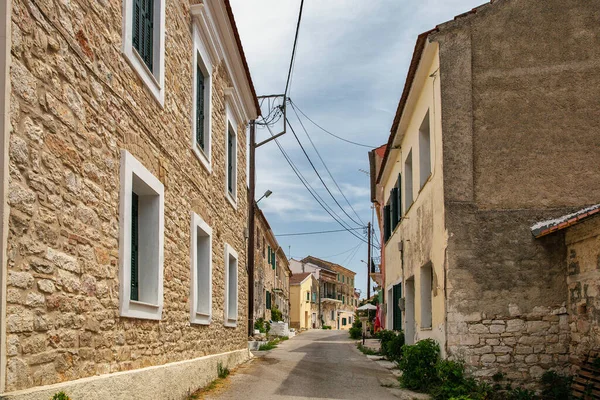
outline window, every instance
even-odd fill
[[[408,155],[405,161],[404,168],[404,174],[405,178],[404,189],[405,198],[404,207],[405,207],[404,211],[405,213],[409,209],[413,202],[413,186],[412,163],[412,149]]]
[[[347,318],[342,318],[342,324],[343,326],[347,325]]]
[[[263,259],[266,258],[266,252],[265,239],[263,235],[262,240],[262,245],[263,255]]]
[[[389,201],[388,199],[388,204],[385,205],[383,209],[384,234],[384,242],[387,242],[391,235],[391,229],[390,210],[390,206]]]
[[[331,314],[331,320],[334,320],[335,318],[334,312],[332,309]]]
[[[120,270],[119,274],[120,286],[120,294],[119,299],[121,316],[137,318],[160,320],[162,315],[163,299],[164,188],[162,183],[155,177],[136,159],[127,150],[121,150],[120,178],[121,182],[120,194],[119,251]]]
[[[421,295],[421,328],[432,328],[432,282],[433,278],[432,273],[432,266],[431,261],[421,268],[421,283],[420,287]]]
[[[207,49],[202,40],[198,29],[194,23],[193,34],[194,45],[193,66],[194,64],[193,77],[194,82],[193,101],[194,105],[192,123],[192,150],[201,163],[210,173],[211,169],[211,113],[212,73],[212,66]]]
[[[399,307],[399,302],[402,297],[402,288],[401,283],[393,286],[392,312],[393,324],[392,329],[396,331],[402,331],[402,315],[401,310]]]
[[[237,139],[236,135],[237,129],[231,114],[230,108],[227,104],[226,109],[227,114],[226,139],[226,196],[235,209],[237,206]]]
[[[238,303],[238,255],[232,247],[225,243],[225,280],[226,284],[225,299],[225,320],[224,325],[227,327],[234,327],[237,325]]]
[[[429,110],[425,116],[423,121],[419,129],[419,163],[420,187],[422,188],[427,181],[431,173],[431,151],[430,142],[431,138],[430,131]]]
[[[212,316],[212,230],[204,220],[192,211],[191,234],[191,322],[197,324],[210,324]]]
[[[123,0],[123,45],[122,50],[126,59],[142,80],[151,93],[160,104],[164,106],[164,69],[165,37],[165,0]]]
[[[306,294],[306,302],[309,302],[310,300],[310,291],[307,291]]]
[[[269,311],[272,307],[272,300],[271,293],[268,291],[266,291],[266,309],[269,309]]]

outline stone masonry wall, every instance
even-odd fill
[[[595,216],[590,219],[581,222],[567,229],[565,239],[567,245],[568,285],[568,309],[570,317],[571,338],[570,347],[570,356],[575,370],[580,363],[585,361],[591,351],[600,352],[600,216]]]
[[[266,291],[273,293],[273,288],[275,284],[275,273],[268,261],[268,248],[270,245],[272,250],[274,245],[271,241],[268,232],[269,227],[262,216],[262,212],[257,208],[255,220],[255,225],[257,230],[255,248],[255,266],[254,270],[255,280],[254,284],[255,288],[254,298],[254,319],[263,318],[266,320],[271,320],[271,311],[266,308]],[[272,306],[274,303],[274,295],[272,298]]]
[[[510,315],[487,315],[477,312],[466,316],[452,312],[448,314],[448,354],[452,357],[466,361],[474,376],[489,377],[499,372],[512,381],[530,382],[541,377],[544,371],[549,368],[558,369],[565,368],[569,359],[569,321],[566,307],[553,308],[535,307],[531,313],[521,313],[517,305],[510,305]]]
[[[223,63],[214,66],[212,126],[212,174],[207,173],[190,149],[192,98],[192,52],[191,19],[188,2],[166,1],[165,108],[156,102],[121,54],[122,1],[95,1],[13,0],[12,30],[10,167],[7,312],[7,362],[6,389],[10,391],[97,375],[168,363],[246,347],[246,256],[244,234],[247,213],[246,184],[245,125],[238,127],[238,202],[236,210],[225,200],[225,88],[232,86]],[[165,185],[164,306],[161,322],[119,317],[118,249],[119,165],[120,149],[127,149]],[[213,322],[208,326],[190,326],[190,211],[198,213],[213,229]],[[239,254],[239,312],[237,328],[223,328],[224,270],[224,245],[227,241]]]

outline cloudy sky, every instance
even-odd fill
[[[295,65],[289,98],[312,120],[332,133],[355,142],[377,147],[386,142],[405,79],[417,35],[480,4],[484,0],[305,0]],[[280,144],[312,187],[349,226],[360,227],[372,219],[369,191],[368,165],[367,148],[340,141],[321,130],[300,114],[300,121],[288,106],[288,119],[321,176],[343,210],[335,203],[314,172],[291,132],[281,137]],[[300,0],[230,0],[258,95],[284,93]],[[296,176],[273,141],[257,149],[257,198],[268,189],[274,193],[259,203],[276,235],[342,229],[317,203]],[[346,231],[319,235],[291,236],[277,236],[280,244],[294,259],[312,255],[338,263],[356,272],[356,287],[366,294],[366,273],[367,245]],[[352,207],[346,201],[329,175],[319,155]],[[270,135],[264,128],[257,132],[260,141]],[[319,154],[315,152],[300,122],[304,125]],[[366,233],[360,228],[354,231],[358,236],[366,239]],[[280,123],[272,128],[278,132],[283,128]]]

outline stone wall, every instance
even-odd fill
[[[261,211],[256,207],[255,220],[256,231],[255,244],[255,259],[254,274],[255,278],[254,287],[254,319],[263,318],[266,320],[271,320],[271,310],[266,309],[266,296],[265,291],[273,292],[273,288],[275,284],[275,273],[268,261],[268,247],[274,248],[271,235],[269,232],[270,228]]]
[[[600,216],[595,216],[567,229],[565,236],[567,247],[568,281],[568,310],[570,317],[571,340],[570,347],[571,359],[575,367],[585,360],[591,351],[600,352]]]
[[[539,379],[545,370],[550,368],[562,370],[568,365],[570,331],[566,306],[552,309],[547,307],[535,307],[530,313],[521,313],[519,307],[513,304],[509,306],[510,313],[506,315],[488,315],[476,312],[466,316],[456,313],[448,313],[448,354],[453,358],[465,360],[474,376],[488,378],[497,373],[501,373],[510,380],[521,382],[534,382],[535,379]]]
[[[562,369],[566,363],[570,331],[567,327],[566,247],[561,236],[534,239],[529,228],[535,222],[562,215],[597,201],[600,196],[600,177],[592,167],[600,157],[598,127],[600,116],[593,114],[593,104],[597,104],[599,77],[587,78],[600,64],[600,31],[596,22],[598,8],[587,2],[568,3],[552,0],[541,3],[512,0],[497,0],[440,26],[430,38],[440,44],[445,222],[448,241],[445,266],[447,276],[448,346],[454,354],[462,354],[486,376],[496,369],[525,380],[538,376],[542,369]],[[494,344],[498,340],[506,353],[494,352]],[[566,17],[572,24],[562,24]],[[509,359],[515,362],[504,365]]]
[[[157,365],[246,348],[246,256],[244,234],[247,213],[245,125],[240,124],[238,135],[238,202],[236,210],[225,199],[225,89],[232,86],[223,62],[214,66],[212,108],[212,174],[207,173],[190,148],[192,100],[192,53],[191,18],[187,2],[168,1],[166,9],[165,108],[156,102],[121,54],[122,1],[91,1],[13,0],[12,29],[10,174],[7,309],[7,391],[67,381],[90,376]],[[118,249],[119,157],[121,148],[129,151],[165,185],[164,306],[161,322],[119,317]],[[190,326],[190,211],[198,213],[213,229],[213,320],[210,326]],[[238,327],[223,328],[224,268],[224,243],[228,243],[239,253],[238,274],[239,280]]]

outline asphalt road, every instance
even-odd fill
[[[354,342],[349,339],[347,331],[314,330],[305,332],[281,344],[275,349],[238,368],[216,392],[210,393],[204,398],[213,399],[345,399],[397,399],[390,390],[382,386],[380,382],[392,377],[391,373],[370,360],[356,349]]]

